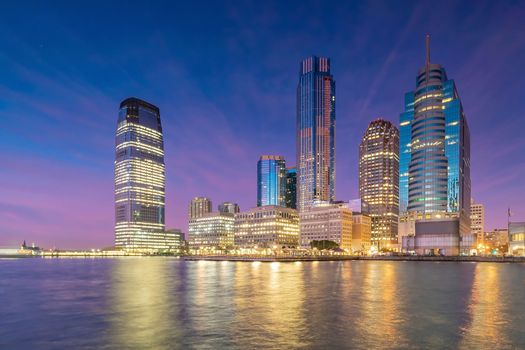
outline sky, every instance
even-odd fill
[[[24,240],[49,248],[91,248],[112,246],[114,235],[114,139],[119,103],[133,95],[160,107],[165,141],[167,227],[187,230],[187,206],[193,196],[211,197],[215,211],[219,202],[234,201],[244,210],[256,206],[256,164],[260,154],[282,154],[290,166],[295,164],[296,91],[300,61],[309,55],[330,56],[332,73],[336,81],[337,199],[348,200],[358,197],[358,144],[371,119],[382,117],[398,124],[405,93],[415,87],[416,72],[424,63],[424,36],[431,33],[431,60],[446,67],[448,76],[456,81],[470,127],[472,144],[472,191],[474,199],[486,205],[486,230],[506,226],[508,206],[517,218],[525,218],[525,94],[525,1],[312,1],[170,1],[32,2],[3,1],[0,7],[0,247],[18,245]]]

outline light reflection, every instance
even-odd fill
[[[170,260],[159,258],[138,258],[134,259],[115,259],[111,277],[112,281],[110,293],[110,332],[111,342],[116,344],[119,348],[165,348],[169,345],[170,323],[165,308],[170,302],[167,287],[166,279],[169,275],[168,270]]]
[[[472,292],[469,300],[468,311],[471,321],[466,328],[460,347],[465,349],[485,347],[489,344],[493,347],[500,347],[509,342],[505,333],[501,331],[507,327],[508,321],[505,317],[504,306],[506,302],[502,296],[501,275],[501,265],[491,264],[477,264],[475,270],[474,282]]]
[[[241,268],[235,275],[234,287],[236,291],[234,299],[234,314],[236,318],[236,324],[242,327],[249,324],[251,329],[258,330],[249,334],[243,334],[237,339],[239,348],[249,349],[255,344],[271,344],[271,348],[296,348],[304,345],[305,329],[305,293],[304,276],[301,272],[301,265],[273,262],[254,265],[258,268]]]
[[[360,306],[361,311],[360,314],[362,318],[357,324],[358,330],[364,334],[376,334],[381,336],[368,339],[372,342],[369,344],[375,348],[388,348],[394,344],[400,345],[403,337],[400,333],[402,326],[403,315],[400,306],[402,296],[399,293],[397,270],[399,264],[388,262],[375,262],[362,265],[364,272],[362,291],[365,295]]]

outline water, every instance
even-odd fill
[[[142,349],[328,349],[423,348],[498,349],[525,348],[525,264],[361,261],[290,263],[188,262],[169,258],[121,258],[117,259],[34,259],[0,260],[0,349],[55,349],[59,348]]]

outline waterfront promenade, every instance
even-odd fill
[[[231,261],[252,262],[256,261],[267,262],[326,261],[356,260],[395,261],[423,261],[446,262],[474,262],[507,263],[525,263],[525,257],[493,257],[471,256],[365,256],[343,255],[328,255],[306,256],[290,256],[286,255],[266,256],[256,255],[250,256],[218,255],[214,256],[208,255],[191,255],[181,257],[185,260],[194,261],[202,260],[211,261]]]

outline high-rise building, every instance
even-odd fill
[[[471,203],[471,213],[470,217],[471,221],[471,231],[476,237],[477,244],[479,245],[484,243],[484,235],[485,229],[484,225],[485,213],[483,204],[477,203],[472,200]]]
[[[296,193],[296,188],[297,176],[296,169],[295,167],[291,167],[286,170],[286,188],[285,203],[286,207],[296,209],[297,198]]]
[[[359,150],[359,194],[372,221],[371,235],[372,243],[379,248],[397,248],[397,243],[399,204],[399,131],[391,122],[378,118],[370,123],[362,139]]]
[[[201,217],[205,214],[212,212],[212,203],[210,199],[205,197],[194,197],[191,201],[189,205],[188,214],[189,219],[195,219]]]
[[[266,155],[262,155],[257,164],[257,206],[265,206],[270,205],[285,206],[286,186],[286,167],[284,158],[282,156]]]
[[[298,244],[299,228],[299,218],[296,210],[280,206],[264,206],[251,209],[245,212],[235,214],[235,246],[243,248],[269,248],[296,247]]]
[[[297,132],[296,136],[297,176],[297,208],[299,212],[320,202],[329,202],[335,200],[335,182],[336,178],[335,165],[336,152],[335,147],[335,82],[330,70],[330,58],[312,56],[303,60],[300,65],[299,76],[299,81],[297,89],[297,115],[296,122]]]
[[[400,133],[399,176],[399,210],[401,216],[407,213],[408,205],[408,191],[409,169],[411,154],[411,124],[414,118],[414,92],[412,91],[405,94],[405,111],[400,114],[400,125],[399,129]]]
[[[445,69],[439,64],[431,63],[430,59],[429,36],[427,36],[426,56],[425,65],[418,71],[415,90],[405,95],[405,112],[400,115],[401,133],[401,150],[402,154],[400,168],[401,173],[400,184],[401,207],[405,218],[416,220],[415,229],[414,249],[417,253],[455,255],[468,249],[466,242],[473,241],[470,235],[470,198],[471,192],[470,169],[470,133],[461,101],[454,80],[448,78]],[[408,142],[408,127],[410,127],[410,142]]]
[[[240,209],[238,204],[236,203],[228,202],[224,202],[220,204],[219,203],[218,210],[219,212],[224,213],[229,213],[234,214],[240,212]]]
[[[352,216],[352,212],[348,207],[346,203],[332,204],[324,203],[326,204],[319,204],[313,207],[306,207],[300,214],[300,245],[304,248],[309,248],[312,241],[321,241],[325,240],[332,241],[338,244],[340,248],[350,251],[352,247],[352,227],[353,223]]]
[[[198,217],[189,220],[189,231],[188,229],[189,244],[190,248],[197,249],[203,247],[223,248],[232,247],[234,242],[234,214],[228,213],[205,213]]]
[[[116,131],[115,184],[115,246],[128,250],[160,250],[167,249],[170,245],[170,236],[165,234],[165,173],[163,137],[159,108],[145,101],[135,98],[128,98],[121,102]]]

